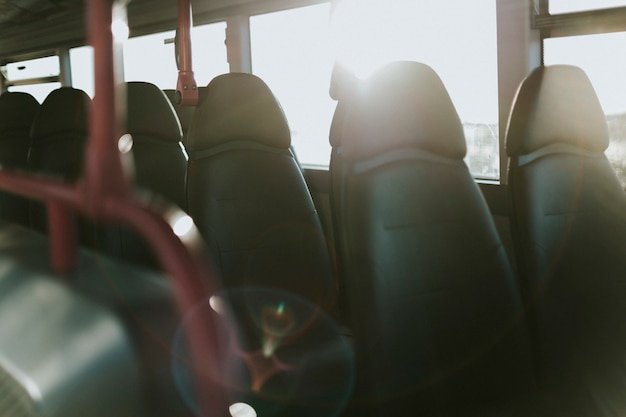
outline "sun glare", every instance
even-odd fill
[[[112,22],[111,28],[114,38],[119,41],[123,41],[129,39],[129,29],[128,25],[123,19],[117,19]]]

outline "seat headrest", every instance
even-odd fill
[[[344,155],[355,160],[368,158],[387,151],[403,148],[415,148],[450,158],[462,159],[467,151],[462,124],[446,89],[438,75],[427,65],[415,62],[400,61],[391,63],[374,74],[362,84],[361,88],[347,113],[342,138]]]
[[[166,141],[177,142],[182,141],[182,129],[175,111],[170,101],[162,90],[153,84],[145,82],[126,82],[127,108],[126,131],[132,135],[142,135]]]
[[[266,84],[260,79],[252,74],[240,73],[229,73],[214,78],[209,84],[194,113],[187,138],[187,147],[194,152],[234,140],[251,141],[277,148],[288,149],[291,143],[290,131],[283,111],[279,103]]]
[[[517,156],[530,153],[548,145],[559,144],[573,145],[589,151],[604,152],[610,142],[606,118],[597,96],[587,75],[578,67],[567,65],[538,67],[522,82],[518,90],[509,119],[506,137],[506,148],[508,156]]]
[[[41,105],[40,110],[34,121],[31,133],[31,137],[35,140],[57,134],[64,133],[76,135],[88,135],[89,111],[90,111],[91,99],[84,91],[68,87],[62,87],[51,92]]]
[[[22,92],[6,92],[0,95],[0,132],[9,132],[17,130],[21,130],[30,131],[34,119],[40,106],[36,99],[30,94]]]

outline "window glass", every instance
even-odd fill
[[[626,0],[549,0],[549,13],[554,14],[583,11],[602,9],[614,7],[619,7],[626,6]]]
[[[60,72],[60,68],[58,56],[50,56],[48,57],[40,58],[24,61],[9,63],[3,68],[3,72],[8,81],[14,81],[37,78],[54,76],[58,76]]]
[[[61,82],[52,82],[50,83],[28,84],[23,85],[11,86],[8,87],[8,91],[13,92],[25,92],[30,94],[40,103],[42,103],[50,92],[61,87]]]
[[[608,121],[610,137],[610,145],[606,152],[607,157],[611,162],[622,183],[626,188],[626,76],[626,60],[619,52],[626,48],[626,32],[613,33],[544,39],[544,65],[563,64],[576,65],[584,70],[589,77],[599,98]]]
[[[174,30],[161,33],[132,38],[126,41],[123,48],[124,70],[125,81],[145,81],[153,83],[162,89],[172,89],[176,87],[178,72],[175,59]],[[226,54],[225,39],[225,21],[196,27],[192,30],[192,56],[194,75],[199,86],[205,86],[212,78],[229,70]]]
[[[330,77],[334,59],[330,42],[330,32],[329,19],[330,7],[328,3],[315,5],[250,17],[252,64],[253,73],[265,81],[281,103],[291,130],[293,147],[301,163],[309,165],[317,165],[328,166],[330,155],[329,134],[330,124],[336,103],[329,96]]]
[[[468,147],[466,162],[474,176],[487,179],[499,179],[498,100],[496,0],[425,0],[421,1],[407,0],[343,0],[336,8],[333,18],[334,36],[338,61],[360,78],[365,77],[388,62],[396,60],[406,60],[422,62],[430,66],[438,73],[447,89],[463,123]]]
[[[70,62],[71,70],[72,86],[76,88],[85,91],[93,99],[95,91],[94,78],[94,61],[93,48],[89,46],[70,49]]]

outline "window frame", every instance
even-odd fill
[[[540,34],[541,56],[541,65],[545,64],[545,40],[559,38],[580,36],[598,35],[616,33],[626,33],[626,6],[620,7],[590,10],[575,12],[552,14],[549,13],[549,0],[534,0],[533,17],[533,27],[538,30]],[[624,183],[625,179],[618,175],[620,182]],[[610,159],[612,166],[614,162]]]
[[[533,0],[534,4],[533,11],[533,28],[539,30],[541,35],[542,44],[544,39],[557,37],[587,35],[626,31],[626,6],[620,7],[574,12],[554,14],[549,14],[549,0]]]

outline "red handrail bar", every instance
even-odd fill
[[[121,130],[116,111],[116,95],[118,86],[115,80],[112,26],[114,4],[123,7],[125,12],[126,0],[115,4],[115,0],[88,0],[87,23],[90,43],[94,48],[95,84],[95,98],[90,121],[90,137],[86,148],[84,180],[73,184],[22,173],[0,170],[0,189],[47,203],[50,227],[51,264],[55,272],[69,272],[75,267],[77,248],[75,229],[75,212],[103,222],[126,225],[137,231],[151,243],[172,283],[176,304],[182,317],[203,303],[217,290],[208,265],[201,252],[189,242],[180,240],[164,217],[165,210],[143,205],[132,196],[129,183],[123,171],[117,141]],[[228,336],[208,309],[198,309],[196,314],[191,315],[185,326],[187,342],[194,370],[199,408],[203,415],[214,415],[217,410],[225,414],[228,409],[228,399],[218,380],[218,369],[224,369],[222,355],[228,354]]]
[[[89,43],[94,47],[94,68],[95,90],[93,109],[90,114],[90,136],[87,146],[85,158],[85,197],[91,205],[94,211],[98,211],[103,199],[113,195],[120,196],[130,196],[130,187],[128,181],[123,171],[117,140],[121,135],[121,121],[116,109],[116,98],[120,88],[115,79],[114,41],[112,30],[114,0],[100,1],[88,1],[88,35]],[[125,21],[125,1],[117,3],[116,8],[119,14],[123,8],[123,16],[116,16]]]
[[[210,269],[203,256],[202,250],[191,241],[184,242],[174,234],[172,227],[163,217],[167,214],[164,208],[145,206],[130,196],[110,195],[100,200],[102,204],[95,212],[85,195],[89,193],[82,184],[71,184],[51,179],[40,178],[29,174],[0,170],[0,189],[47,203],[48,209],[58,213],[72,225],[74,212],[92,217],[104,222],[121,224],[133,228],[142,234],[147,242],[151,242],[172,282],[175,300],[181,316],[206,302],[209,296],[216,292],[215,281],[210,279]],[[185,327],[193,368],[196,372],[199,407],[206,416],[213,415],[216,410],[228,410],[228,399],[219,382],[218,369],[224,369],[224,358],[219,355],[229,353],[229,336],[220,331],[220,327],[206,309],[197,309],[188,319]],[[53,250],[52,264],[63,262],[68,258],[75,259],[77,247],[63,247],[68,231],[57,227],[51,229],[50,243]],[[61,259],[55,259],[55,244],[57,253],[61,253]],[[70,272],[64,269],[56,272]],[[112,1],[108,0],[91,0],[96,1]]]
[[[198,93],[197,84],[195,80],[192,63],[191,40],[192,14],[192,8],[190,0],[178,0],[178,28],[177,35],[178,49],[177,47],[179,70],[176,90],[180,105],[185,106],[195,106],[198,102]]]

